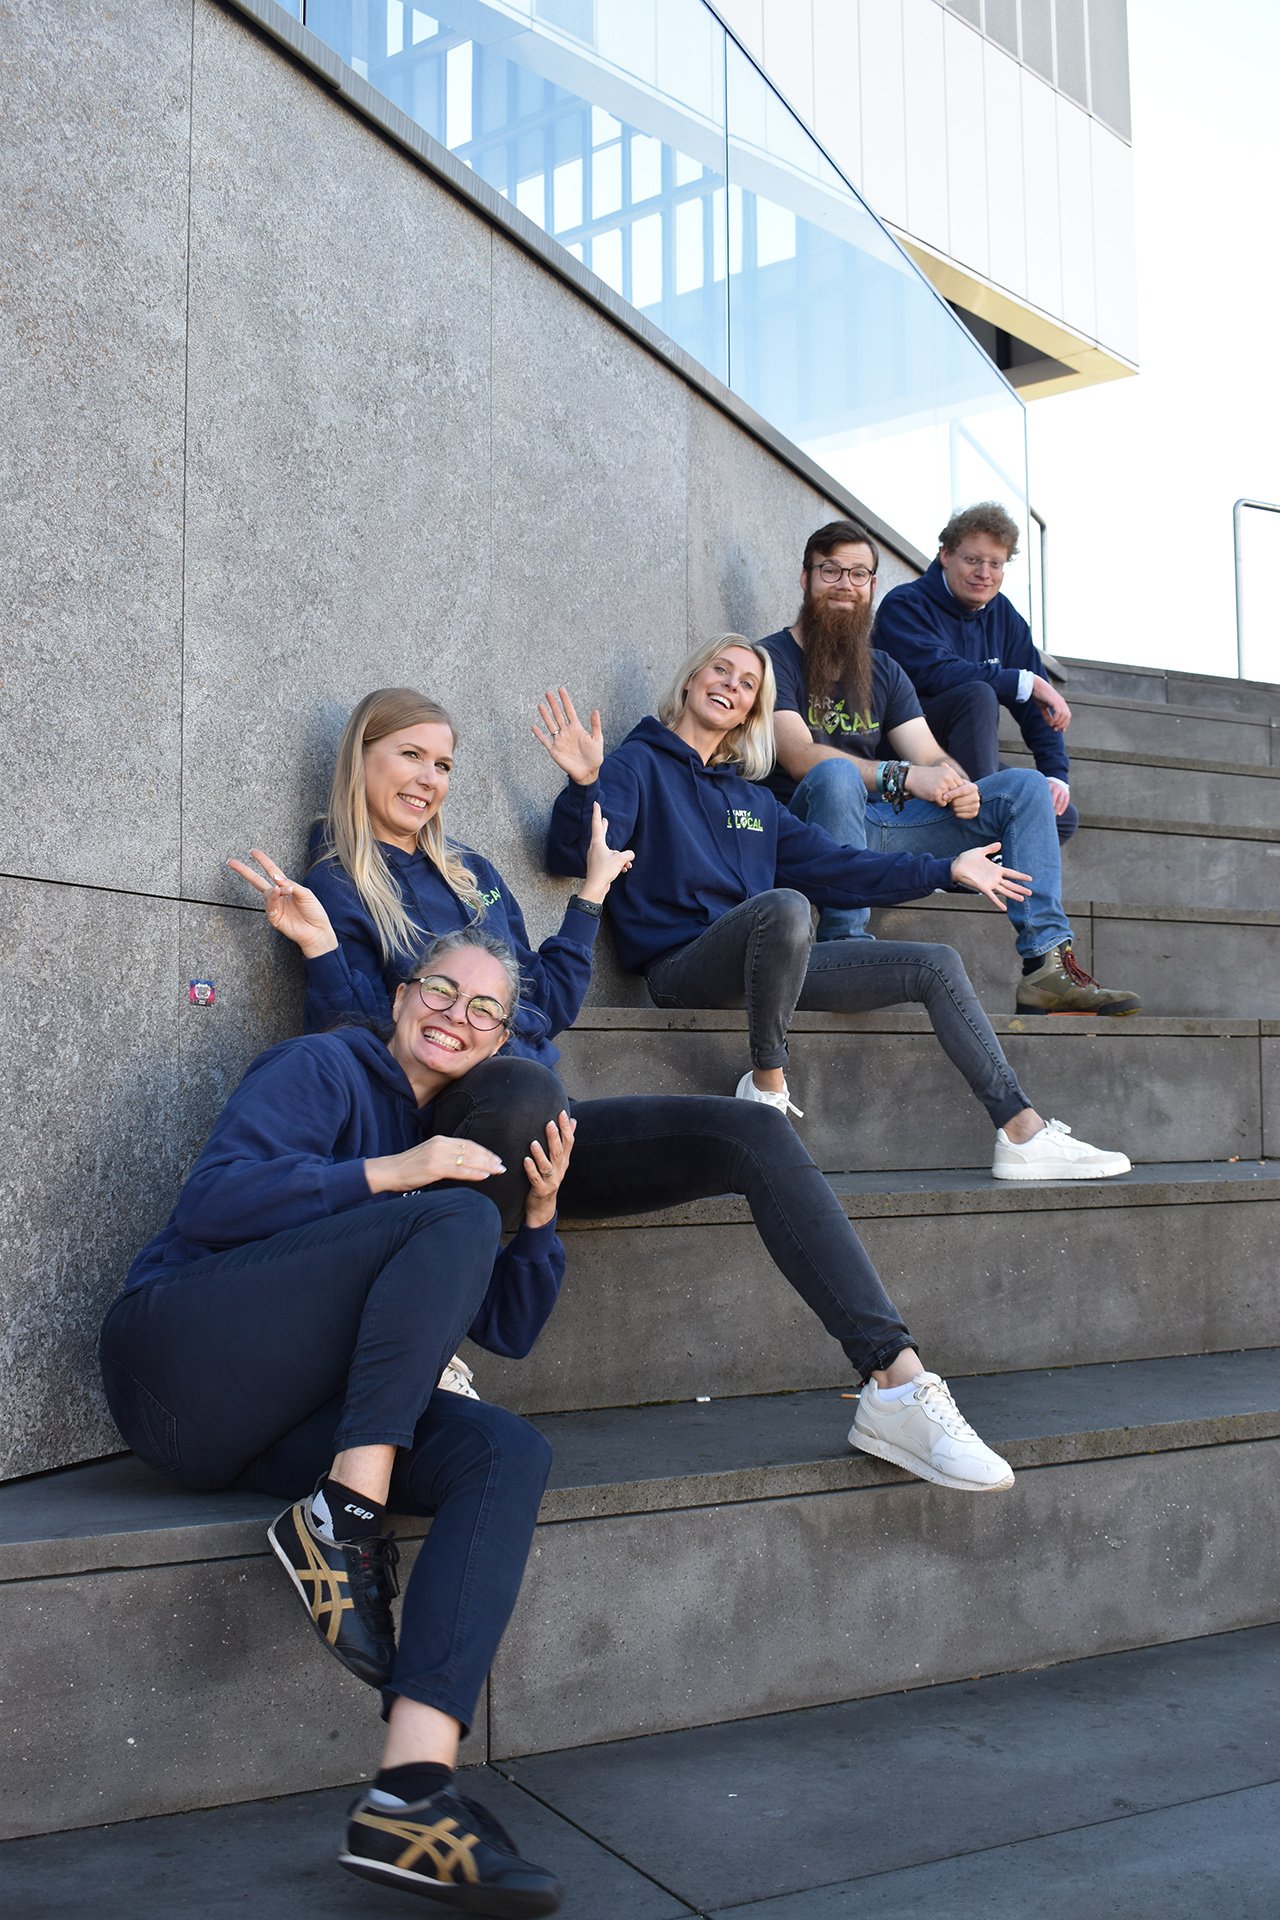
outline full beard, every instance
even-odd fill
[[[873,607],[870,603],[836,604],[807,594],[796,622],[805,658],[809,702],[815,713],[828,703],[838,703],[843,697],[848,715],[870,719],[872,669],[871,642]]]

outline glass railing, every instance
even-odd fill
[[[929,554],[954,505],[994,497],[1028,525],[1024,406],[973,339],[702,0],[447,0],[441,13],[393,0],[303,0],[304,23],[380,92],[912,543]],[[1019,561],[1006,588],[1030,616],[1025,563]]]

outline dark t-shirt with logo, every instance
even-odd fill
[[[834,747],[868,759],[886,758],[890,748],[881,745],[883,735],[909,720],[922,717],[921,705],[909,679],[895,661],[873,648],[870,712],[850,715],[842,697],[816,711],[809,705],[804,653],[785,628],[761,642],[772,658],[777,682],[776,710],[797,712],[805,721],[816,743]],[[784,805],[789,800],[797,784],[776,761],[766,783]]]

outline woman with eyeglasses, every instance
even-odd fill
[[[436,1383],[463,1336],[511,1358],[529,1353],[559,1294],[565,1255],[555,1232],[556,1198],[573,1150],[573,1122],[553,1121],[523,1156],[524,1217],[507,1246],[487,1187],[504,1172],[499,1157],[474,1140],[441,1131],[439,1117],[451,1092],[504,1049],[519,1018],[517,965],[503,942],[468,928],[435,939],[410,965],[391,1002],[387,1039],[363,1025],[287,1040],[257,1057],[220,1114],[164,1228],[139,1254],[102,1328],[100,1355],[108,1401],[121,1434],[142,1460],[190,1489],[249,1488],[292,1498],[268,1533],[317,1634],[351,1672],[381,1691],[387,1727],[381,1769],[352,1811],[342,1863],[357,1874],[495,1914],[550,1914],[560,1902],[554,1876],[521,1858],[499,1824],[454,1789],[454,1761],[518,1593],[551,1457],[547,1442],[523,1418]],[[397,1557],[387,1511],[433,1516],[404,1597],[398,1646],[390,1609]]]
[[[552,1037],[575,1019],[586,988],[600,900],[633,859],[629,850],[610,853],[600,812],[587,804],[580,847],[587,880],[569,904],[560,933],[531,953],[520,908],[490,861],[444,835],[443,810],[456,740],[452,724],[436,703],[401,688],[370,695],[356,708],[344,733],[308,888],[291,880],[262,849],[253,850],[261,873],[241,860],[229,863],[260,893],[271,924],[300,947],[306,964],[308,1025],[386,1008],[422,929],[480,924],[510,937],[528,972],[527,999],[541,1024],[516,1022],[506,1054],[510,1083],[492,1100],[481,1077],[498,1071],[496,1061],[470,1075],[451,1098],[449,1130],[481,1141],[507,1163],[514,1112],[526,1139],[567,1105],[554,1071]],[[782,1115],[769,1107],[716,1096],[617,1096],[567,1103],[575,1128],[572,1158],[558,1195],[560,1219],[606,1219],[648,1212],[726,1193],[743,1194],[771,1259],[833,1337],[865,1386],[849,1441],[941,1486],[975,1493],[1012,1485],[1011,1469],[967,1426],[938,1375],[924,1372],[912,1338],[825,1178]],[[590,735],[604,755],[597,715]],[[508,1205],[520,1197],[515,1180],[507,1188]]]

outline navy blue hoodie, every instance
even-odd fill
[[[413,1089],[386,1045],[366,1028],[349,1029],[287,1040],[257,1056],[223,1108],[164,1228],[135,1258],[126,1282],[126,1292],[217,1252],[258,1240],[373,1201],[364,1171],[364,1159],[404,1151],[425,1137]],[[469,1337],[490,1351],[518,1358],[527,1354],[555,1304],[565,1269],[565,1256],[552,1224],[533,1229],[522,1226],[496,1260],[491,1284]],[[376,1197],[379,1203],[399,1200],[391,1194]]]
[[[1024,669],[1044,677],[1043,661],[1033,643],[1029,626],[1009,600],[1001,593],[981,609],[969,609],[951,593],[937,558],[919,579],[894,587],[877,606],[873,644],[901,664],[921,698],[930,698],[977,679],[987,681],[1015,718],[1036,765],[1044,775],[1069,781],[1069,759],[1060,734],[1048,725],[1035,701],[1017,702],[1018,673]]]
[[[559,932],[532,952],[520,906],[493,864],[469,848],[450,843],[475,875],[484,911],[478,916],[454,893],[428,855],[378,843],[411,918],[422,931],[422,940],[475,924],[510,945],[522,973],[522,993],[516,1028],[507,1042],[510,1053],[553,1066],[559,1057],[550,1037],[573,1025],[589,987],[599,918],[574,907],[567,908]],[[306,881],[325,907],[339,941],[339,949],[305,962],[304,1028],[309,1032],[323,1030],[355,1015],[382,1024],[389,1019],[392,999],[415,954],[399,956],[385,963],[375,925],[348,873],[330,856],[312,867]],[[322,840],[318,829],[312,836],[312,856],[315,860]]]
[[[735,766],[705,766],[699,754],[653,716],[647,716],[603,762],[598,783],[568,784],[554,803],[546,859],[553,873],[582,874],[590,835],[592,802],[598,800],[609,823],[610,845],[635,848],[635,867],[614,882],[607,897],[623,966],[642,973],[660,957],[690,943],[733,907],[775,887],[793,887],[819,906],[891,905],[951,886],[950,861],[925,855],[881,855],[840,845],[821,829],[795,818],[767,789],[747,782]]]

